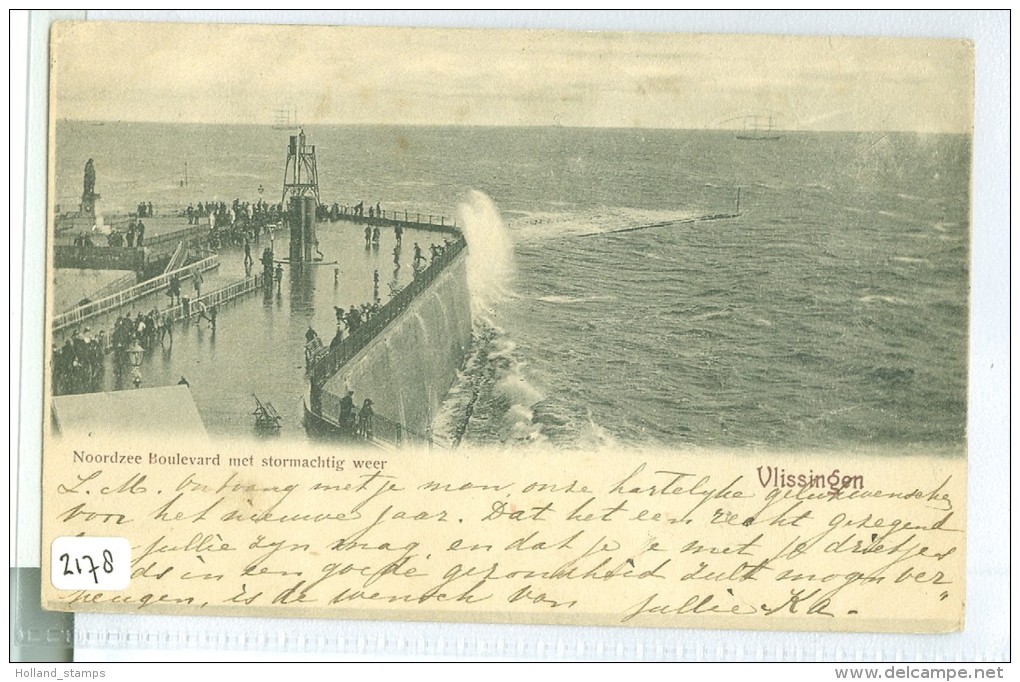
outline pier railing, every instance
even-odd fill
[[[189,316],[193,314],[197,303],[201,302],[207,309],[227,302],[242,295],[260,288],[264,280],[262,275],[255,274],[194,299],[189,300]],[[185,318],[183,302],[167,308],[166,313],[175,321]]]
[[[227,302],[240,296],[260,288],[264,281],[263,276],[256,274],[216,290],[210,292],[196,299],[189,301],[189,313],[185,316],[183,303],[178,303],[161,309],[157,307],[157,311],[168,316],[171,322],[177,322],[194,315],[197,301],[203,303],[207,309]],[[110,352],[113,348],[113,335],[102,329],[97,338],[104,353]]]
[[[456,219],[441,215],[407,211],[390,211],[382,210],[378,216],[359,215],[348,212],[338,214],[334,217],[327,214],[325,218],[326,221],[336,220],[383,227],[400,227],[442,232],[460,235]]]
[[[207,225],[203,226],[196,226],[185,229],[152,236],[145,239],[145,244],[146,248],[153,248],[157,246],[161,246],[167,243],[182,242],[186,243],[195,239],[206,237],[209,235],[210,231]]]
[[[371,421],[371,432],[366,434],[361,425],[360,410],[355,407],[349,421],[343,424],[336,418],[330,416],[329,411],[339,414],[339,400],[333,398],[333,410],[321,410],[315,414],[316,418],[329,425],[335,434],[339,434],[353,441],[362,440],[396,446],[409,444],[426,445],[431,449],[436,447],[448,450],[448,446],[436,442],[430,433],[424,434],[404,427],[401,423],[386,418],[378,414],[373,414]]]
[[[361,324],[358,329],[318,359],[308,371],[313,390],[318,390],[350,360],[407,308],[416,296],[425,291],[449,263],[453,261],[466,247],[466,242],[462,236],[447,245],[443,252],[436,256],[428,266],[418,273],[412,281],[395,295],[369,319]]]
[[[172,277],[176,274],[182,281],[191,275],[192,270],[206,271],[219,266],[218,256],[211,256],[198,262],[161,275],[129,288],[78,307],[54,317],[52,328],[54,333],[81,324],[88,319],[111,311],[152,293],[157,292],[167,287]]]

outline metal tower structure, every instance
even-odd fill
[[[282,203],[285,208],[289,206],[291,197],[314,197],[316,206],[319,202],[319,191],[315,150],[315,145],[306,145],[306,137],[302,128],[299,135],[291,135],[290,138],[283,187]]]

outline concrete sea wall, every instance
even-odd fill
[[[144,268],[146,261],[146,252],[145,248],[129,247],[113,247],[101,246],[83,247],[59,245],[54,245],[54,267],[59,268],[93,269],[104,270],[126,270],[139,271]]]
[[[349,389],[354,391],[355,404],[360,408],[365,398],[371,398],[376,415],[402,425],[407,440],[421,440],[453,382],[471,342],[471,309],[466,272],[466,253],[461,252],[424,291],[419,294],[401,315],[342,367],[323,387],[321,408],[324,415],[338,421],[340,400]]]

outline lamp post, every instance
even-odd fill
[[[140,368],[143,358],[144,350],[136,339],[127,350],[128,358],[132,368],[132,375],[135,388],[140,386],[142,379]]]

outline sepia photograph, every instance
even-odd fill
[[[52,32],[52,147],[49,389],[54,433],[191,433],[207,437],[334,441],[391,450],[404,446],[584,449],[641,447],[961,453],[965,452],[973,57],[969,43],[948,40],[110,23],[59,23]]]
[[[490,624],[949,634],[963,629],[967,594],[968,378],[975,72],[972,42],[944,39],[86,21],[54,23],[50,36],[48,242],[41,576],[44,609],[74,612],[98,639],[112,637],[103,616],[205,616]]]

